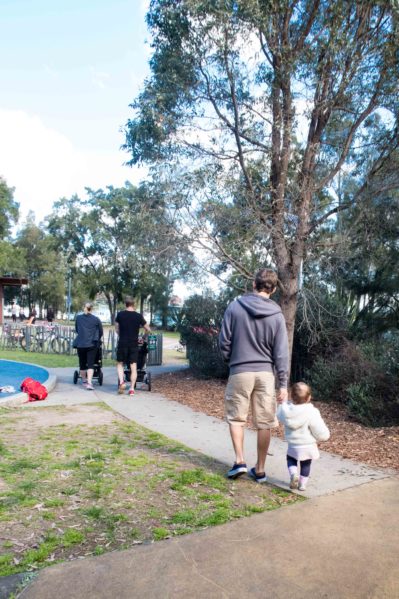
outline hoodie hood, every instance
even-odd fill
[[[290,429],[295,430],[303,426],[308,423],[312,416],[315,409],[311,403],[299,404],[295,404],[288,402],[280,405],[278,409],[278,416],[284,424],[290,428]]]
[[[248,293],[241,297],[237,300],[240,305],[254,318],[262,318],[271,316],[275,314],[281,313],[281,308],[273,300],[264,297],[256,293]]]

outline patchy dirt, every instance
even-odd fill
[[[330,441],[320,444],[321,449],[338,455],[376,467],[389,468],[399,470],[399,426],[374,428],[366,427],[356,422],[350,418],[344,406],[338,403],[328,403],[319,401],[314,403],[319,409],[331,432]],[[154,381],[153,390],[163,394],[168,398],[188,406],[197,411],[202,412],[220,419],[224,418],[224,398],[225,382],[216,380],[205,380],[197,379],[188,371],[159,375]],[[273,431],[274,435],[284,439],[283,426]],[[251,418],[248,427],[252,427]]]
[[[246,477],[237,481],[226,480],[224,465],[116,415],[105,406],[90,404],[67,407],[45,407],[35,410],[17,407],[0,410],[0,576],[35,570],[55,562],[127,548],[137,544],[183,534],[302,500],[302,498],[268,485],[256,485]]]
[[[8,490],[9,488],[9,487],[5,481],[1,478],[0,479],[0,493],[1,493]]]
[[[118,420],[120,421],[125,420],[114,412],[103,408],[95,404],[83,404],[81,405],[75,405],[71,408],[62,406],[49,408],[42,406],[38,409],[34,408],[24,407],[18,410],[13,410],[12,416],[14,424],[17,428],[27,426],[37,428],[43,428],[61,425],[70,426],[78,426],[83,425],[93,427],[108,424]]]
[[[76,428],[81,427],[95,428],[101,426],[125,421],[122,417],[112,411],[95,404],[84,404],[71,407],[58,406],[54,407],[27,408],[29,407],[9,408],[3,408],[0,414],[0,424],[4,433],[1,438],[7,433],[8,440],[12,443],[24,443],[27,445],[39,435],[45,439],[47,429],[53,430],[56,427],[63,429],[70,427]],[[1,414],[8,414],[9,418],[1,418]]]

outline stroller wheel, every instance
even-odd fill
[[[73,379],[73,383],[76,385],[78,381],[79,375],[78,371],[75,370],[74,372]]]
[[[98,381],[100,386],[102,386],[103,382],[103,372],[100,370],[98,374]]]
[[[151,373],[147,373],[147,380],[146,380],[148,387],[148,391],[151,391],[151,386],[152,388],[151,381]]]

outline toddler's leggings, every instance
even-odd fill
[[[305,460],[299,461],[300,469],[300,475],[304,477],[309,477],[312,461],[311,459],[309,459]],[[293,466],[297,466],[298,464],[298,460],[288,455],[287,456],[287,465],[288,467]]]

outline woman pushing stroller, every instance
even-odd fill
[[[80,374],[84,386],[89,390],[94,390],[92,383],[94,368],[98,350],[100,346],[103,335],[103,328],[100,319],[92,314],[93,305],[88,301],[84,307],[84,313],[77,316],[75,323],[75,328],[77,335],[74,341],[74,347],[76,347],[79,358]]]

